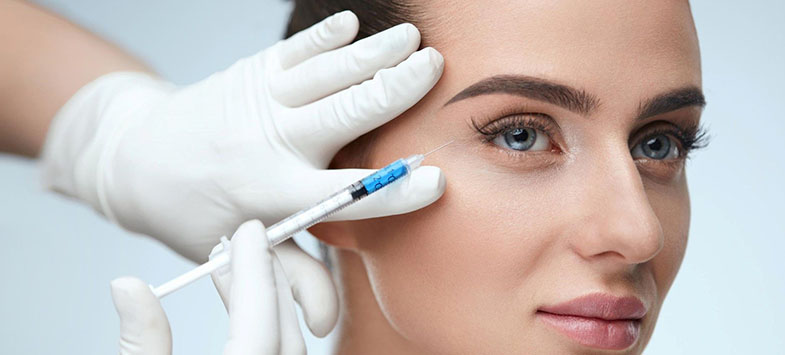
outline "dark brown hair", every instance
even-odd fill
[[[293,0],[294,6],[286,30],[285,39],[298,32],[305,29],[331,15],[344,10],[350,10],[356,14],[360,21],[359,33],[355,41],[364,38],[401,23],[415,23],[417,11],[414,5],[405,0]]]

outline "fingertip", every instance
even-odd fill
[[[418,94],[412,96],[416,97],[418,101],[437,83],[443,72],[444,63],[443,58],[440,53],[431,47],[426,47],[411,54],[408,59],[399,65],[400,69],[393,68],[397,73],[395,75],[400,83],[410,92]]]
[[[359,20],[355,14],[350,10],[346,10],[335,14],[324,20],[324,32],[322,37],[323,45],[318,45],[319,51],[312,54],[315,55],[324,51],[330,50],[349,43],[356,37],[359,30]]]
[[[439,51],[432,47],[427,47],[422,50],[429,56],[429,61],[433,64],[436,69],[437,67],[439,74],[443,70],[444,64],[444,59]]]
[[[295,66],[309,58],[330,50],[340,47],[349,43],[356,37],[359,30],[359,20],[353,12],[349,11],[344,11],[339,13],[332,15],[317,23],[301,31],[282,41],[280,53],[278,53],[281,69],[285,70]]]
[[[141,313],[152,304],[157,303],[157,299],[146,283],[139,279],[134,277],[121,277],[111,281],[110,285],[112,297],[117,312],[121,319],[127,319],[135,317],[135,315]]]
[[[328,335],[334,328],[337,322],[338,315],[337,312],[337,306],[334,311],[330,309],[326,309],[320,312],[320,314],[316,315],[305,316],[305,321],[313,335],[322,338]]]
[[[158,299],[146,283],[136,277],[121,277],[110,282],[113,300],[120,322],[120,341],[121,353],[148,354],[171,354],[171,332],[167,318]]]
[[[337,324],[339,304],[337,291],[329,270],[319,261],[303,251],[294,241],[290,240],[277,246],[275,250],[291,289],[292,296],[300,306],[306,324],[313,334],[319,337],[327,335]]]
[[[405,29],[407,38],[410,40],[415,41],[419,44],[421,40],[421,36],[420,32],[416,26],[410,23],[404,23],[399,26],[401,26]]]
[[[440,192],[439,196],[443,195],[444,194],[444,190],[447,189],[447,177],[443,174],[445,173],[441,173],[441,169],[439,169],[440,174],[439,175],[439,184],[438,189]]]
[[[341,32],[352,33],[352,38],[356,35],[359,30],[359,20],[357,16],[350,10],[345,10],[335,14],[329,18],[327,24],[330,29],[336,32]]]
[[[321,338],[330,333],[337,323],[339,306],[337,294],[330,278],[331,287],[313,288],[308,290],[312,293],[307,295],[299,294],[295,298],[300,305],[302,310],[304,320],[311,332],[316,336]]]
[[[238,231],[242,229],[243,230],[258,231],[263,231],[264,229],[264,224],[258,219],[253,219],[245,222],[241,224],[241,225],[238,229]]]
[[[423,202],[429,204],[441,197],[446,189],[446,178],[441,169],[435,166],[421,166],[412,173],[412,178],[410,184],[410,194],[424,197]]]
[[[434,167],[439,170],[438,171],[438,190],[442,192],[442,193],[445,191],[446,187],[446,176],[440,168]]]
[[[420,56],[418,60],[424,71],[426,71],[425,75],[432,78],[439,78],[443,72],[444,64],[444,59],[442,55],[435,49],[431,47],[427,47],[417,52]]]
[[[444,192],[446,188],[446,177],[442,170],[441,169],[437,167],[432,167],[438,170],[437,181],[437,186],[436,190],[439,192],[439,196],[441,196]]]
[[[126,276],[124,277],[120,277],[115,279],[110,282],[110,286],[113,297],[116,295],[121,296],[136,291],[140,289],[149,288],[143,281],[134,277]]]
[[[240,225],[233,236],[231,242],[234,243],[238,242],[241,243],[248,243],[244,240],[252,240],[261,239],[265,245],[267,242],[266,233],[264,224],[258,219],[254,219],[245,222]]]
[[[402,23],[390,29],[395,32],[398,37],[394,40],[387,42],[395,45],[391,48],[397,52],[405,53],[405,55],[409,55],[418,49],[421,39],[420,31],[412,23]],[[403,60],[405,58],[401,58],[397,61]]]

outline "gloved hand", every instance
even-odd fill
[[[228,249],[232,259],[228,269],[220,271],[223,276],[215,276],[214,280],[230,315],[230,332],[224,351],[224,355],[293,354],[305,354],[305,346],[297,321],[293,300],[287,282],[275,255],[270,249],[264,227],[259,221],[249,221],[240,226],[233,237]],[[121,330],[120,355],[170,355],[172,348],[172,339],[168,321],[159,301],[144,282],[136,278],[126,277],[112,281],[112,296],[120,318]]]
[[[419,32],[411,24],[402,24],[345,47],[357,34],[359,23],[353,12],[341,12],[257,54],[244,59],[196,84],[180,88],[142,73],[116,73],[103,76],[81,89],[57,114],[43,149],[44,184],[55,190],[90,203],[93,207],[128,230],[153,236],[190,259],[202,262],[221,235],[226,235],[244,220],[257,218],[270,225],[371,173],[363,169],[325,170],[335,153],[348,142],[399,115],[420,100],[440,78],[444,62],[440,54],[430,47],[415,52],[420,42]],[[442,196],[445,180],[437,167],[421,167],[407,179],[332,216],[332,220],[361,219],[409,212],[425,206]]]

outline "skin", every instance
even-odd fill
[[[28,157],[37,156],[43,144],[50,122],[59,108],[80,88],[103,74],[116,71],[150,71],[144,64],[118,48],[73,24],[31,4],[16,0],[0,0],[0,152],[15,154]]]
[[[496,0],[486,2],[433,0],[422,6],[430,21],[420,26],[428,43],[444,54],[446,66],[441,82],[417,105],[367,138],[365,167],[382,167],[397,158],[423,152],[451,140],[457,140],[425,161],[443,169],[448,181],[444,197],[428,207],[409,214],[362,221],[326,223],[312,228],[312,233],[332,246],[343,306],[338,354],[412,354],[423,353],[458,354],[502,353],[541,354],[641,354],[652,334],[662,303],[679,269],[686,247],[690,216],[689,198],[683,159],[656,160],[633,157],[631,150],[654,126],[695,126],[700,119],[701,105],[693,105],[637,120],[642,105],[654,97],[683,87],[701,88],[700,54],[689,5],[686,1],[518,1]],[[537,314],[537,309],[597,292],[639,298],[647,308],[636,343],[624,350],[612,351],[583,346],[548,326]],[[474,96],[445,105],[452,97],[478,81],[498,75],[521,75],[538,77],[583,90],[597,99],[596,110],[580,114],[544,101],[507,93]],[[471,126],[472,118],[482,124],[510,114],[542,113],[552,118],[551,141],[556,149],[522,153],[490,143]],[[333,167],[353,166],[359,142],[338,153]]]

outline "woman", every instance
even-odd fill
[[[398,158],[425,151],[449,141],[454,142],[425,161],[443,169],[448,182],[444,196],[433,205],[409,214],[366,220],[326,223],[310,231],[333,249],[331,256],[340,285],[343,310],[337,354],[397,354],[440,353],[492,354],[641,353],[652,335],[662,303],[681,264],[687,241],[690,211],[684,164],[691,150],[702,145],[699,122],[704,100],[697,38],[688,1],[482,1],[337,1],[297,0],[287,33],[294,33],[339,10],[350,9],[360,17],[362,37],[403,21],[414,23],[421,30],[424,46],[432,46],[445,56],[444,76],[425,98],[398,118],[343,148],[332,161],[333,168],[380,167]]]

